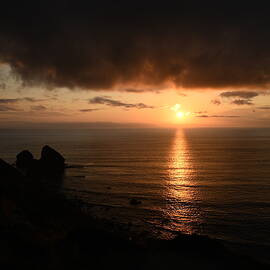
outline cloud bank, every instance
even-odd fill
[[[24,84],[87,89],[96,90],[118,89],[119,84],[132,91],[134,84],[140,89],[147,89],[152,86],[161,88],[165,84],[173,87],[198,88],[251,87],[264,88],[270,85],[270,37],[269,33],[270,19],[267,6],[260,4],[234,2],[232,6],[230,2],[186,1],[161,1],[99,1],[65,0],[17,1],[11,0],[1,4],[2,12],[0,19],[0,62],[9,64],[14,72],[23,80]]]

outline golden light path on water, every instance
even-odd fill
[[[171,220],[170,225],[170,229],[177,230],[187,233],[192,233],[196,232],[202,218],[199,210],[196,206],[196,203],[199,199],[200,191],[198,187],[196,187],[196,173],[192,163],[192,156],[185,134],[183,130],[177,130],[174,139],[169,158],[169,173],[167,181],[166,198],[168,202],[167,209],[167,214]]]

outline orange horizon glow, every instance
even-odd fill
[[[100,91],[80,90],[71,90],[64,88],[59,88],[51,90],[40,87],[26,87],[19,91],[20,84],[15,80],[11,79],[5,83],[5,89],[0,91],[0,121],[2,126],[11,127],[17,127],[19,123],[23,124],[62,123],[93,123],[97,122],[143,124],[165,127],[248,127],[270,126],[270,110],[267,110],[267,104],[270,104],[270,95],[264,95],[256,97],[256,105],[242,105],[232,104],[230,99],[225,99],[221,100],[220,94],[226,90],[202,90],[200,91],[193,89],[188,90],[171,88],[157,91],[132,91],[128,92],[113,90]],[[104,102],[91,103],[90,100],[101,98]],[[0,71],[5,72],[9,72],[3,64]],[[262,108],[266,107],[266,110],[256,108]]]

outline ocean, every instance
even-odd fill
[[[63,154],[69,167],[66,171],[62,189],[69,199],[80,199],[85,210],[100,218],[111,219],[116,222],[129,224],[133,228],[148,231],[162,237],[169,237],[176,232],[195,233],[226,241],[251,245],[270,246],[270,129],[206,129],[161,129],[155,128],[125,129],[85,129],[59,130],[0,129],[0,157],[13,164],[17,153],[24,149],[29,149],[38,159],[42,145],[48,144]],[[137,205],[130,205],[131,198],[142,202]]]

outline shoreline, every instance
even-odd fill
[[[246,254],[240,252],[237,246],[233,249],[225,245],[220,241],[205,236],[180,234],[173,239],[169,240],[153,239],[147,234],[133,234],[127,230],[126,226],[92,218],[84,214],[77,208],[63,206],[68,212],[62,212],[61,217],[56,210],[55,215],[35,216],[31,222],[26,220],[11,224],[1,225],[0,231],[2,242],[0,265],[4,267],[9,266],[20,268],[22,264],[33,269],[88,269],[93,268],[106,269],[114,266],[120,269],[162,269],[180,264],[192,269],[200,268],[205,269],[242,269],[246,268],[255,269],[270,269],[269,264],[257,261]],[[6,255],[6,263],[3,259],[3,235],[6,246],[11,253]],[[135,265],[129,264],[135,260]],[[78,267],[78,261],[83,265]]]
[[[120,220],[113,217],[98,217],[98,215],[94,215],[100,221],[105,223],[111,223],[119,227],[122,231],[124,230],[137,236],[137,238],[140,238],[140,235],[147,236],[147,238],[155,240],[165,240],[170,241],[179,235],[183,235],[189,237],[196,236],[219,242],[222,245],[234,253],[244,256],[248,256],[256,261],[270,265],[270,245],[263,244],[251,242],[243,242],[235,240],[230,240],[219,238],[213,237],[209,235],[197,233],[187,233],[179,231],[167,229],[161,226],[157,226],[150,223],[145,224],[145,222],[141,222],[144,224],[135,224],[129,221]],[[111,206],[105,205],[87,203],[89,208],[96,207],[103,209],[103,212],[108,212],[108,208]],[[83,212],[89,216],[93,216],[93,213],[98,211],[87,210]],[[81,207],[86,203],[79,200],[78,198],[78,206]]]

